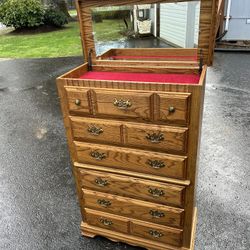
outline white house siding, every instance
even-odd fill
[[[198,44],[199,17],[200,7],[199,1],[195,1],[193,2],[184,2],[176,4],[177,3],[172,3],[160,4],[160,37],[178,47],[184,47],[189,48],[193,47]]]
[[[160,4],[160,37],[173,44],[180,47],[185,47],[186,43],[186,30],[187,8],[187,3],[168,3],[164,4]]]
[[[195,33],[194,42],[197,47],[198,44],[199,32],[199,28],[200,12],[200,2],[197,2],[195,9]]]

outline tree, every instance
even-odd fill
[[[53,1],[54,0],[50,1],[52,5],[53,4],[55,7],[55,8],[61,11],[65,14],[68,19],[71,19],[72,18],[69,13],[68,10],[67,4],[65,0],[55,0]]]

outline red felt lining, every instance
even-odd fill
[[[103,80],[124,81],[146,82],[166,83],[185,84],[198,84],[199,82],[200,77],[199,75],[191,74],[166,74],[146,73],[142,73],[120,72],[104,72],[94,71],[90,71],[80,76],[80,79],[89,80]]]
[[[180,60],[192,61],[196,61],[198,60],[197,56],[111,56],[110,58],[114,60],[116,60],[123,59],[121,60],[128,59],[172,59],[172,60],[174,59],[179,61]]]

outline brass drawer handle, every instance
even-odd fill
[[[155,238],[159,238],[164,236],[164,234],[158,231],[154,230],[149,230],[149,232],[148,232],[151,236]]]
[[[175,111],[175,107],[171,106],[168,108],[169,113],[174,113]]]
[[[107,219],[102,218],[101,217],[99,221],[104,225],[106,226],[110,226],[114,223],[112,221]]]
[[[149,134],[148,132],[145,138],[151,142],[152,143],[159,143],[164,140],[164,134],[160,132],[156,133]]]
[[[107,208],[108,207],[112,204],[110,201],[103,199],[98,199],[97,202],[100,206]]]
[[[100,127],[95,126],[97,125],[93,125],[89,126],[87,131],[92,135],[97,136],[101,134],[102,132],[103,134],[103,129]]]
[[[128,100],[124,101],[126,100],[121,99],[117,100],[119,99],[115,99],[113,103],[115,107],[116,106],[118,109],[122,109],[125,110],[131,107],[132,105],[132,103]]]
[[[165,163],[163,161],[157,160],[152,160],[148,159],[146,163],[152,168],[156,169],[160,169],[164,167],[165,167]]]
[[[148,190],[149,193],[154,197],[160,197],[165,195],[164,191],[160,189],[156,188],[151,188],[151,186]]]
[[[161,218],[165,217],[165,214],[162,212],[155,210],[150,210],[150,212],[149,212],[152,217],[155,218]]]
[[[80,99],[76,99],[75,101],[75,105],[79,106],[81,104],[81,100]]]
[[[102,178],[97,178],[95,181],[95,182],[98,186],[103,187],[107,186],[109,184],[107,180],[103,180]]]
[[[90,156],[96,160],[100,161],[106,158],[107,157],[105,153],[101,153],[97,151],[92,151],[90,154]]]

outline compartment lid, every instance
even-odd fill
[[[103,54],[101,56],[96,53],[92,16],[94,8],[114,6],[142,6],[144,3],[144,8],[151,5],[158,6],[165,3],[190,2],[194,2],[193,0],[118,0],[76,0],[76,4],[80,26],[82,44],[85,61],[88,61],[94,64],[97,62],[104,61],[107,63],[107,59],[116,60],[116,63],[124,63],[125,60],[155,61],[159,61],[167,55],[163,61],[188,61],[192,62],[196,61],[203,64],[212,65],[213,59],[213,54],[215,42],[219,0],[202,0],[194,1],[196,2],[200,2],[200,12],[198,38],[198,44],[196,49],[175,49],[169,48],[147,49],[112,49],[108,50]],[[138,51],[141,50],[142,54],[138,60]],[[183,56],[174,55],[175,51],[179,53],[179,55],[183,53]],[[161,51],[163,52],[163,56],[161,56]],[[180,18],[176,13],[176,17]],[[158,23],[160,18],[158,15]],[[189,27],[194,27],[192,26],[190,23]],[[202,63],[200,58],[202,55]],[[110,29],[112,29],[111,25]],[[136,50],[137,54],[135,54]]]

